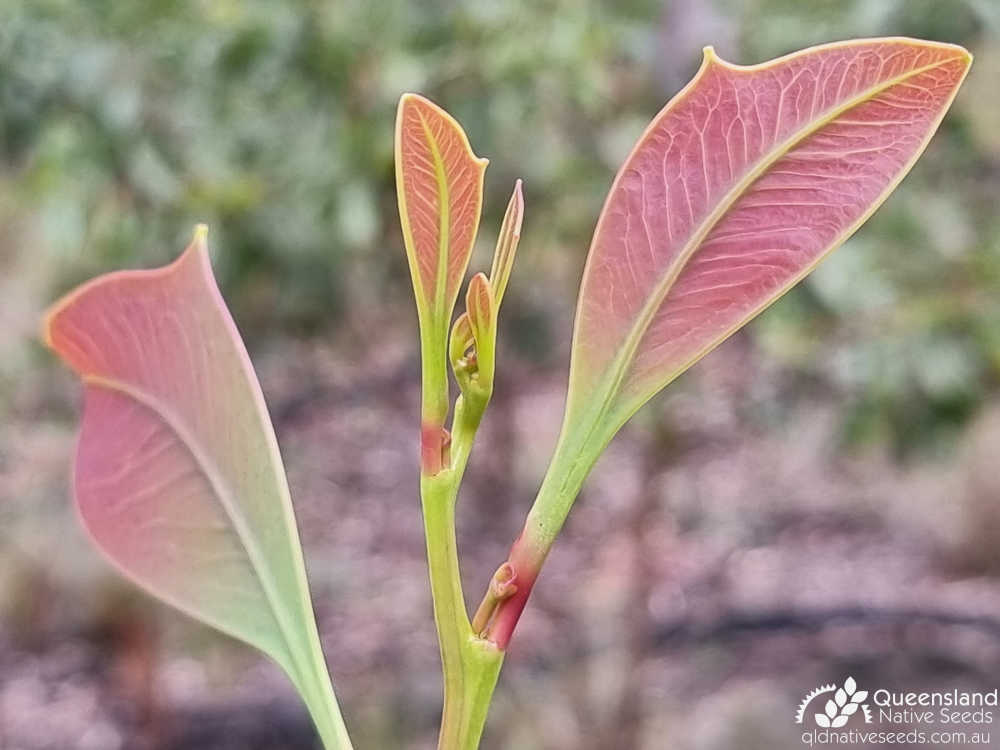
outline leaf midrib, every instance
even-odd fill
[[[435,297],[434,302],[436,315],[443,317],[447,298],[448,273],[450,245],[450,193],[447,174],[439,146],[423,113],[418,111],[418,116],[433,159],[438,190],[439,210],[438,246]]]

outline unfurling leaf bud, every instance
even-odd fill
[[[494,375],[497,316],[497,308],[492,288],[485,274],[479,272],[470,281],[466,297],[466,313],[475,343],[476,366],[478,383],[487,393],[491,393]]]
[[[509,280],[520,237],[523,218],[524,203],[522,189],[522,182],[519,178],[515,183],[514,189],[506,210],[499,235],[490,273],[490,281],[497,309],[499,308]]]
[[[456,320],[451,330],[449,344],[449,359],[456,379],[462,392],[467,392],[472,374],[476,372],[476,363],[475,342],[468,313],[464,311]]]

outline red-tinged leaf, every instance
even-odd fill
[[[898,38],[844,42],[812,48],[760,65],[744,67],[722,62],[708,47],[698,75],[654,119],[619,172],[598,223],[588,259],[577,313],[567,420],[600,421],[597,431],[608,438],[643,402],[793,286],[851,234],[876,210],[916,161],[944,116],[971,63],[970,54],[958,46]]]
[[[722,62],[709,47],[697,76],[655,117],[617,174],[597,225],[585,269],[576,316],[566,413],[556,452],[521,534],[508,556],[519,581],[517,594],[499,605],[488,636],[503,649],[509,641],[541,567],[591,467],[619,428],[645,401],[797,283],[874,212],[914,164],[944,116],[972,62],[968,51],[953,45],[898,38],[838,42],[801,51],[761,65],[745,67]]]
[[[329,749],[350,747],[335,702],[319,644],[291,502],[279,451],[257,379],[237,330],[212,276],[202,227],[180,259],[160,270],[115,272],[88,282],[53,307],[45,322],[44,339],[85,382],[85,404],[74,469],[74,493],[82,521],[99,548],[128,577],[172,606],[266,652],[286,670],[304,697]]]
[[[406,248],[423,325],[443,327],[445,336],[453,307],[472,252],[481,214],[484,172],[489,160],[476,157],[462,128],[447,112],[423,97],[407,93],[400,99],[396,124],[396,170],[398,203]]]

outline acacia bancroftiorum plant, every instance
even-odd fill
[[[525,208],[519,181],[508,205],[490,274],[476,273],[468,285],[462,314],[454,316],[481,214],[485,160],[475,156],[460,125],[440,107],[413,93],[401,97],[396,126],[396,175],[401,224],[416,297],[422,357],[421,492],[433,603],[445,675],[440,749],[477,748],[504,655],[540,570],[590,469],[617,431],[644,402],[797,283],[874,212],[910,169],[939,125],[971,64],[971,55],[958,46],[900,38],[829,43],[749,68],[722,62],[709,47],[694,79],[653,119],[618,173],[597,223],[578,300],[564,421],[554,454],[523,528],[470,620],[459,573],[454,514],[460,483],[498,372],[495,352],[499,313],[519,240]],[[96,544],[124,575],[176,608],[267,653],[283,668],[302,695],[327,750],[351,748],[321,649],[286,478],[261,391],[246,350],[211,274],[204,227],[199,227],[189,248],[173,263],[159,270],[114,272],[85,284],[56,304],[44,322],[44,339],[84,381],[84,409],[74,468],[74,494],[81,518]],[[450,378],[459,388],[452,403]]]

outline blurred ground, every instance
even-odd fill
[[[162,263],[181,248],[195,220],[208,220],[219,279],[254,356],[289,471],[326,650],[357,747],[432,748],[439,709],[439,677],[416,492],[417,355],[414,317],[395,213],[391,161],[391,119],[401,90],[427,92],[463,120],[476,151],[491,158],[478,266],[485,264],[513,178],[526,178],[527,224],[504,315],[499,384],[460,502],[460,536],[468,595],[477,598],[521,525],[559,426],[574,297],[590,232],[614,169],[649,118],[692,73],[707,42],[728,59],[750,63],[831,38],[899,33],[964,43],[978,57],[965,89],[921,163],[871,222],[802,286],[659,397],[614,441],[574,511],[520,626],[503,674],[483,748],[745,750],[798,747],[794,710],[808,689],[846,677],[905,690],[992,689],[1000,669],[1000,482],[994,467],[1000,444],[1000,138],[1000,9],[989,1],[872,0],[804,3],[781,0],[503,4],[427,2],[136,3],[0,2],[0,517],[0,749],[9,750],[154,750],[309,747],[310,722],[285,679],[253,653],[177,616],[121,583],[86,545],[69,505],[67,480],[78,401],[78,386],[33,340],[42,308],[71,285],[100,271]]]

